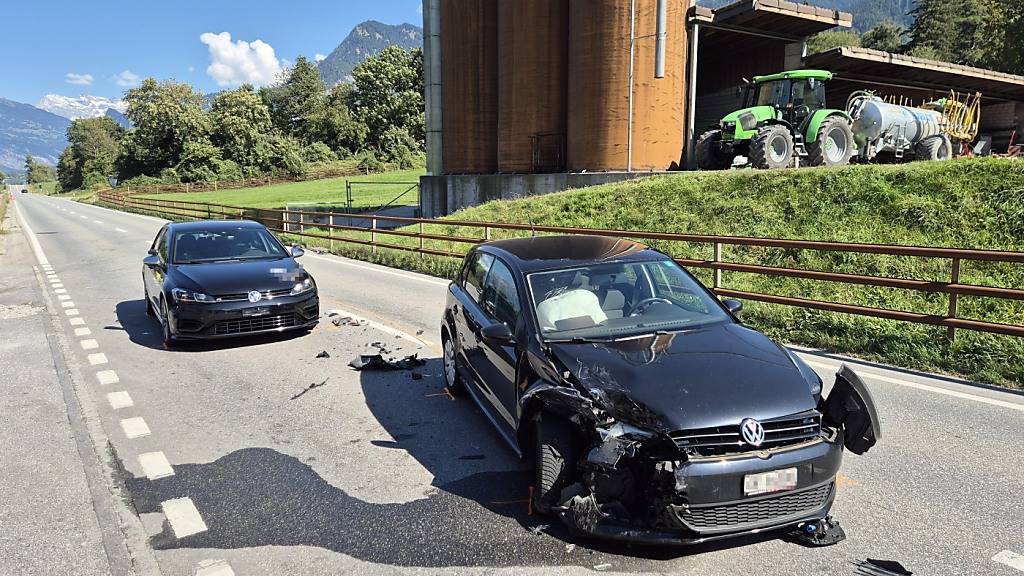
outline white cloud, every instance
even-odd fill
[[[208,46],[211,62],[206,70],[209,76],[214,79],[219,86],[235,86],[247,83],[259,86],[273,83],[282,68],[282,63],[278,59],[272,46],[260,40],[248,42],[242,40],[232,41],[231,33],[223,32],[216,34],[208,32],[200,35],[200,40]]]
[[[76,97],[72,97],[55,94],[47,94],[36,103],[36,107],[69,119],[89,118],[103,116],[110,107],[123,113],[128,107],[123,100],[114,100],[99,96],[83,95]]]
[[[137,86],[140,82],[141,78],[140,76],[126,69],[115,75],[113,78],[117,85],[123,87],[128,87],[128,88]]]
[[[65,74],[65,81],[70,84],[87,86],[92,84],[94,79],[91,74],[81,74],[70,72]]]
[[[326,59],[326,55],[320,53],[316,53],[314,57],[315,62],[320,62]]]

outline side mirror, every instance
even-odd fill
[[[151,256],[159,256],[158,250],[154,248],[150,248],[147,253]]]
[[[159,256],[152,254],[143,259],[143,265],[151,269],[157,269],[162,267],[162,263]]]
[[[513,335],[510,329],[505,324],[499,323],[495,323],[483,328],[481,332],[482,337],[486,340],[501,344],[510,344],[513,340]]]
[[[304,249],[297,245],[291,247],[290,253],[292,258],[298,258],[304,256]]]
[[[734,299],[726,299],[722,301],[722,302],[729,312],[736,316],[738,316],[742,310],[743,306],[742,302],[738,300]]]

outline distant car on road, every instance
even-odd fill
[[[143,263],[142,271],[147,314],[156,316],[161,325],[165,345],[171,346],[176,340],[221,338],[291,330],[309,330],[317,324],[319,317],[319,301],[315,280],[294,260],[304,254],[298,245],[288,249],[261,223],[246,221],[199,221],[184,223],[169,223],[159,231]]]
[[[495,241],[471,249],[449,291],[440,330],[446,386],[455,393],[468,392],[515,451],[535,462],[534,508],[557,514],[573,531],[603,538],[677,544],[688,544],[774,529],[795,529],[809,545],[827,545],[843,539],[842,529],[829,518],[844,448],[863,454],[881,437],[873,400],[860,378],[844,366],[827,398],[822,397],[822,380],[800,357],[739,322],[740,301],[719,299],[667,255],[631,241],[589,236],[556,237],[552,236]]]
[[[28,193],[28,190],[24,188],[22,190],[21,188],[21,193]]]

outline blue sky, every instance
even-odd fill
[[[23,0],[5,3],[0,12],[4,25],[0,40],[0,97],[34,104],[47,94],[74,96],[84,94],[118,99],[129,85],[143,77],[172,78],[188,82],[204,93],[235,84],[242,79],[265,79],[277,65],[285,65],[300,55],[328,54],[361,21],[373,19],[392,24],[407,22],[421,26],[420,0],[299,0],[274,2],[263,0]],[[212,76],[207,70],[212,63],[217,63]]]

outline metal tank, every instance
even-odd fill
[[[567,144],[568,169],[573,171],[664,170],[679,166],[683,141],[686,41],[685,16],[690,0],[569,0],[569,60]]]
[[[569,0],[498,0],[498,134],[497,157],[499,172],[557,172],[565,169],[565,142],[567,107]]]
[[[444,145],[442,168],[445,174],[472,174],[493,173],[497,171],[498,84],[497,65],[497,4],[492,0],[441,0],[441,47],[442,51],[443,101],[442,119],[444,140],[452,145]]]
[[[912,148],[925,139],[943,134],[944,115],[936,111],[887,103],[882,99],[870,93],[859,92],[851,95],[848,101],[847,110],[853,120],[853,134],[862,158],[869,159],[880,152],[895,152],[900,154],[905,150]]]

